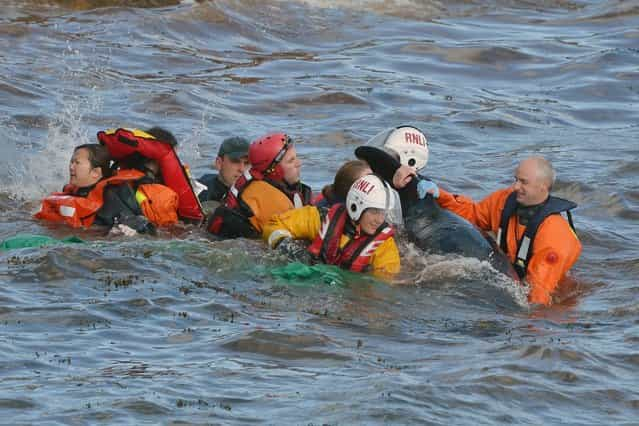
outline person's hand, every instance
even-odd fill
[[[116,236],[123,235],[127,237],[132,237],[136,235],[137,234],[136,230],[126,225],[122,224],[116,224],[110,229],[109,234],[112,236]]]
[[[292,239],[292,234],[288,230],[284,229],[277,229],[269,235],[267,243],[270,248],[273,249],[277,248],[280,243],[286,238]]]
[[[290,237],[282,238],[276,248],[278,252],[288,257],[291,261],[295,261],[308,264],[312,263],[312,259],[311,255],[308,251],[306,246],[306,242],[299,240],[295,240]]]
[[[401,165],[395,172],[393,176],[393,185],[396,189],[400,189],[406,186],[416,175],[416,173],[414,169],[410,167],[405,165]]]
[[[156,235],[156,228],[145,216],[141,215],[130,216],[122,216],[118,218],[117,224],[113,227],[121,225],[125,226],[140,234]]]
[[[419,198],[421,199],[425,198],[427,194],[431,194],[434,199],[437,199],[439,196],[439,189],[437,185],[432,181],[424,179],[421,179],[417,186],[417,190]]]

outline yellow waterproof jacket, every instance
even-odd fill
[[[268,242],[270,235],[277,231],[286,231],[291,234],[292,238],[312,241],[318,236],[322,224],[322,220],[318,208],[314,206],[306,206],[296,209],[290,210],[272,217],[263,227],[262,234],[264,240]],[[389,277],[400,271],[400,261],[399,252],[394,238],[390,237],[381,244],[375,251],[371,257],[371,265],[374,275],[378,276]],[[342,235],[340,239],[340,247],[344,247],[349,242],[350,238],[346,235]]]

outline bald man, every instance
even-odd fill
[[[520,277],[530,285],[529,302],[546,305],[551,304],[553,294],[568,271],[577,260],[581,252],[581,244],[573,229],[570,210],[576,207],[575,203],[549,195],[555,180],[555,173],[549,161],[542,157],[535,156],[524,159],[516,169],[513,184],[509,187],[496,191],[477,203],[465,196],[452,194],[440,188],[428,191],[435,194],[439,205],[456,213],[465,218],[483,230],[494,232],[497,236],[497,242],[509,257]],[[561,216],[560,212],[567,212],[568,221]]]

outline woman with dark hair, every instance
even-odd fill
[[[339,168],[335,176],[333,183],[325,186],[322,190],[321,194],[314,200],[312,204],[318,207],[330,207],[337,203],[344,203],[349,189],[354,182],[361,177],[373,173],[367,162],[360,160],[353,160],[345,163]]]
[[[63,222],[75,227],[88,227],[95,224],[111,227],[118,224],[118,229],[127,234],[154,232],[154,227],[141,212],[130,183],[135,182],[144,176],[141,172],[132,170],[118,171],[114,173],[111,167],[111,157],[107,148],[99,144],[85,144],[75,147],[69,166],[69,181],[61,193],[54,193],[44,199],[40,210],[34,217],[55,222]]]

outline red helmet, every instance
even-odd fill
[[[283,133],[274,133],[259,138],[252,142],[249,148],[249,160],[252,169],[273,180],[282,180],[284,176],[284,172],[279,164],[288,149],[291,145],[292,141],[289,136]]]

